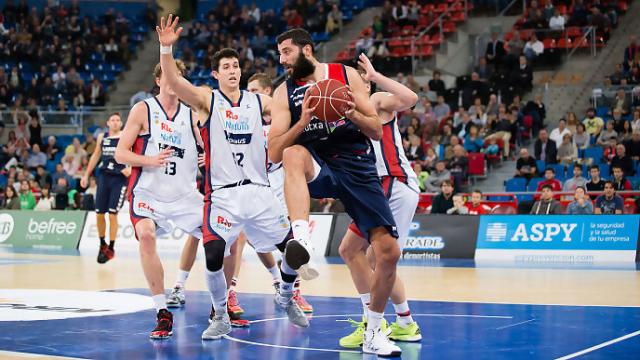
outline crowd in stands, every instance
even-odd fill
[[[215,80],[211,78],[211,58],[214,53],[222,48],[229,47],[237,49],[240,55],[240,65],[242,69],[241,87],[245,88],[249,77],[258,72],[265,73],[274,79],[283,72],[278,63],[275,40],[275,36],[289,28],[302,27],[309,31],[316,42],[328,40],[329,35],[337,33],[342,29],[344,16],[337,0],[320,1],[298,0],[294,2],[285,2],[284,6],[276,11],[272,9],[262,11],[256,4],[239,6],[234,2],[220,1],[217,6],[201,13],[200,19],[193,22],[179,43],[177,55],[187,64],[188,73],[187,77],[196,84],[205,84],[215,87]]]
[[[16,4],[11,0],[7,0],[0,16],[0,94],[0,110],[26,107],[64,111],[85,106],[104,106],[108,88],[115,80],[115,75],[126,67],[136,50],[136,45],[142,40],[140,35],[157,22],[152,8],[135,20],[111,9],[100,17],[83,16],[77,0],[72,1],[68,6],[61,2],[52,2],[43,8],[31,7],[23,0]],[[131,23],[148,25],[134,27]]]

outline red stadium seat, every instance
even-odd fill
[[[467,155],[468,161],[468,175],[476,177],[485,177],[485,157],[483,153],[470,153]]]

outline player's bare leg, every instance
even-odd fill
[[[315,173],[313,161],[311,155],[307,149],[299,145],[294,145],[284,150],[283,155],[283,165],[285,174],[284,189],[285,197],[293,232],[293,239],[288,242],[284,256],[291,267],[298,272],[303,279],[308,280],[312,279],[318,276],[317,270],[308,266],[311,255],[310,245],[309,220],[310,194],[308,188],[308,182],[312,181]]]
[[[144,274],[148,284],[154,303],[157,313],[157,325],[150,335],[151,338],[160,339],[166,338],[172,335],[172,314],[167,310],[166,301],[164,293],[164,277],[163,268],[156,250],[156,230],[155,223],[149,219],[143,219],[138,222],[135,227],[136,234],[139,241],[139,246],[140,258]]]
[[[180,259],[179,267],[176,278],[176,282],[171,293],[167,299],[167,305],[169,308],[185,306],[186,301],[185,292],[185,285],[196,258],[199,243],[199,239],[193,236],[189,235],[183,247]]]

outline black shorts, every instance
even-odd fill
[[[96,201],[95,199],[96,213],[117,213],[122,206],[126,196],[127,186],[127,179],[124,175],[108,174],[102,174],[98,176],[97,182]]]
[[[367,240],[371,229],[382,226],[394,237],[398,238],[397,228],[380,180],[377,173],[373,153],[362,155],[337,155],[322,159],[312,148],[307,148],[315,161],[321,168],[314,180],[308,184],[311,197],[316,198],[336,198],[341,200],[348,214],[352,218]]]

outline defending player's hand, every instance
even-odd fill
[[[166,162],[167,164],[167,159],[172,156],[173,152],[173,148],[165,148],[157,155],[150,158],[150,163],[146,166],[153,167],[160,167],[165,166]]]
[[[368,57],[363,53],[359,55],[358,64],[365,72],[362,77],[367,81],[375,81],[376,78],[379,74],[374,68]]]
[[[159,26],[155,26],[159,37],[159,41],[162,46],[170,46],[177,42],[183,29],[182,26],[176,29],[179,19],[177,16],[173,19],[173,14],[169,14],[169,15],[165,23],[165,17],[161,18]]]
[[[310,107],[310,104],[311,100],[308,94],[309,93],[309,89],[306,90],[301,110],[300,123],[305,125],[303,126],[307,127],[305,126],[310,123],[312,117],[315,110],[317,106],[315,107]]]

